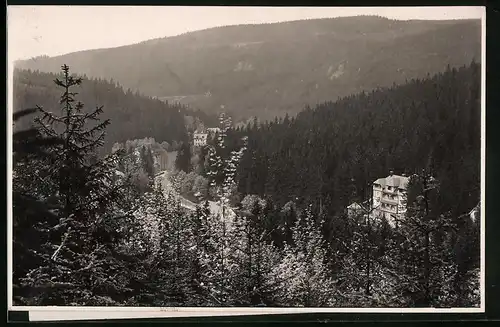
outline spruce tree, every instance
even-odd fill
[[[178,151],[177,156],[175,162],[176,168],[185,172],[185,173],[189,173],[191,170],[191,150],[190,146],[188,142],[183,142],[179,150]]]
[[[208,280],[205,279],[204,269],[205,259],[208,253],[212,253],[211,244],[210,242],[211,238],[210,210],[208,201],[205,201],[202,205],[198,204],[195,211],[191,216],[191,234],[193,246],[191,253],[191,289],[194,291],[193,298],[187,302],[194,305],[205,305],[208,301],[208,295],[207,290]]]
[[[479,306],[480,301],[479,286],[480,260],[480,219],[471,219],[470,214],[464,214],[456,218],[458,228],[450,243],[453,249],[453,260],[457,266],[457,270],[453,280],[453,287],[456,294],[456,301],[454,306],[461,307]],[[472,212],[481,212],[479,204]]]
[[[248,305],[252,306],[261,305],[270,305],[274,303],[275,293],[278,285],[273,284],[271,275],[273,269],[279,262],[278,252],[272,244],[269,236],[271,231],[266,230],[264,215],[258,199],[253,204],[253,209],[250,213],[244,212],[236,218],[234,232],[236,236],[232,246],[233,248],[232,256],[238,267],[234,281],[235,286],[235,300],[238,305]]]
[[[22,286],[20,280],[31,270],[41,264],[37,253],[41,251],[44,245],[51,242],[44,230],[50,226],[56,225],[58,220],[53,211],[58,205],[49,197],[53,189],[45,178],[47,163],[50,159],[50,148],[61,144],[62,140],[56,137],[48,138],[42,136],[37,128],[32,127],[24,130],[16,130],[13,134],[12,206],[13,210],[13,280],[14,304],[26,304],[23,299],[30,295],[30,289]],[[37,108],[16,112],[13,116],[14,124],[22,118],[35,113]]]
[[[245,137],[243,146],[239,151],[233,150],[226,156],[223,155],[227,152],[226,143],[226,136],[231,127],[231,119],[223,113],[220,116],[221,131],[218,135],[217,147],[209,146],[209,164],[210,169],[207,174],[209,178],[211,189],[219,208],[218,212],[212,212],[210,219],[211,237],[209,241],[211,253],[206,253],[203,258],[204,272],[208,285],[205,286],[207,294],[209,294],[212,305],[228,305],[234,302],[234,295],[231,291],[232,286],[230,282],[233,277],[236,273],[231,256],[231,245],[234,239],[234,222],[235,216],[233,211],[230,206],[231,196],[235,189],[236,172],[238,164],[245,150]]]
[[[191,222],[187,213],[182,210],[179,199],[171,192],[167,193],[166,214],[162,221],[161,233],[162,233],[160,264],[164,271],[160,284],[163,288],[163,292],[167,295],[168,305],[184,305],[193,296],[191,280],[190,281],[192,270],[191,253],[193,250],[193,239],[191,236]]]
[[[75,103],[73,88],[81,84],[82,79],[70,75],[69,66],[62,66],[63,78],[53,81],[64,90],[60,102],[63,111],[59,116],[38,106],[41,117],[34,119],[43,137],[57,137],[63,139],[63,144],[54,148],[51,152],[51,163],[48,169],[48,175],[56,187],[56,194],[61,209],[57,211],[60,223],[47,229],[51,237],[60,237],[60,243],[42,251],[39,256],[43,262],[41,266],[30,271],[23,282],[39,292],[34,300],[40,305],[103,304],[115,303],[112,295],[120,292],[121,284],[113,278],[120,267],[117,262],[108,259],[110,249],[117,236],[115,231],[111,230],[113,212],[108,210],[119,195],[119,191],[113,184],[114,169],[116,164],[116,156],[111,156],[95,162],[89,162],[92,155],[104,142],[104,132],[109,120],[100,121],[99,116],[102,112],[102,106],[90,112],[83,111],[83,104],[79,102]]]
[[[140,152],[141,161],[145,171],[150,179],[154,178],[155,171],[153,155],[152,154],[151,149],[149,146],[143,145]]]
[[[313,214],[310,204],[300,216],[292,230],[293,236],[293,245],[285,245],[284,254],[280,263],[274,269],[273,276],[273,280],[280,283],[276,300],[280,305],[310,307],[317,307],[332,306],[336,304],[336,300],[338,296],[334,281],[331,277],[328,268],[324,241]]]
[[[440,306],[450,306],[454,301],[454,296],[448,288],[450,287],[457,268],[452,256],[452,249],[449,245],[449,240],[456,227],[449,215],[440,213],[436,210],[439,191],[439,183],[432,175],[424,171],[419,175],[413,175],[410,179],[408,194],[408,210],[405,218],[400,221],[400,225],[396,232],[396,252],[393,257],[398,258],[395,263],[398,274],[398,288],[400,293],[407,301],[406,305],[419,307]]]

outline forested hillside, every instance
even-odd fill
[[[305,106],[332,100],[365,90],[388,86],[413,78],[424,78],[428,73],[432,74],[444,71],[448,63],[453,67],[469,63],[474,58],[480,61],[480,37],[481,25],[479,20],[421,21],[398,21],[380,17],[366,16],[308,20],[273,24],[229,26],[188,33],[178,36],[152,40],[133,45],[115,48],[84,51],[51,58],[41,57],[18,62],[16,67],[58,73],[62,61],[75,68],[76,73],[118,81],[123,86],[150,96],[179,101],[210,113],[218,113],[221,105],[238,119],[254,116],[264,119],[270,119],[288,113],[293,116]]]
[[[161,142],[165,141],[170,143],[187,141],[187,136],[185,116],[192,117],[210,124],[214,120],[202,112],[194,112],[181,105],[170,104],[141,95],[139,93],[126,90],[120,85],[112,80],[85,78],[85,82],[79,87],[75,89],[81,102],[85,104],[85,110],[91,110],[98,106],[103,106],[104,110],[103,115],[105,119],[111,119],[112,124],[107,131],[106,142],[102,150],[109,152],[114,142],[124,142],[130,139],[138,139],[148,137],[152,137]],[[13,104],[14,112],[28,108],[32,108],[38,105],[49,111],[58,111],[60,93],[53,81],[62,75],[15,69],[14,73]],[[16,128],[26,127],[25,120],[21,120]]]
[[[462,213],[474,207],[479,202],[480,182],[480,65],[473,63],[456,69],[448,67],[446,72],[423,79],[414,79],[403,85],[349,96],[334,102],[329,102],[307,109],[294,118],[287,117],[264,124],[250,124],[234,132],[235,143],[242,134],[248,136],[248,149],[242,159],[238,174],[239,191],[243,194],[255,194],[269,197],[281,206],[288,201],[298,198],[306,203],[313,202],[316,208],[324,206],[330,214],[338,214],[352,201],[369,199],[371,183],[378,178],[387,176],[390,170],[411,175],[425,169],[431,172],[441,183],[439,206],[441,212]]]
[[[480,219],[472,219],[468,213],[472,206],[479,210],[479,64],[473,64],[435,76],[367,94],[358,94],[304,111],[298,117],[234,130],[230,117],[220,114],[220,131],[210,145],[192,154],[190,147],[181,148],[175,164],[192,173],[177,173],[170,189],[162,189],[154,159],[154,151],[170,147],[152,139],[138,140],[117,144],[113,153],[103,157],[94,156],[104,144],[107,130],[116,123],[102,118],[107,108],[90,109],[93,103],[83,105],[79,102],[86,94],[75,95],[81,83],[100,84],[72,76],[67,65],[55,83],[60,92],[60,106],[16,112],[13,120],[38,112],[31,129],[18,129],[13,137],[13,300],[15,305],[154,306],[390,307],[478,307],[480,303]],[[340,210],[357,196],[363,196],[363,186],[387,174],[388,168],[411,173],[407,199],[407,213],[393,228],[384,217],[375,218],[369,212],[347,216]],[[182,207],[179,192],[200,193],[201,201],[192,212]],[[207,196],[217,203],[215,210],[211,211]],[[129,94],[130,101],[144,99]],[[200,157],[190,161],[189,153]]]

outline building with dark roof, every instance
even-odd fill
[[[347,207],[347,212],[349,216],[357,216],[366,213],[366,208],[360,204],[356,202],[354,202]]]

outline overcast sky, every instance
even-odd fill
[[[176,7],[168,6],[160,7],[54,6],[8,6],[7,16],[8,26],[8,51],[9,61],[29,58],[45,54],[51,56],[89,49],[116,47],[155,38],[177,35],[186,32],[226,25],[265,23],[315,18],[321,18],[362,15],[377,15],[395,19],[448,19],[481,18],[484,12],[483,7],[374,7],[370,8],[322,7]]]

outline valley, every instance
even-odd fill
[[[390,308],[394,310],[452,308],[477,310],[483,307],[484,267],[482,263],[484,194],[481,188],[484,104],[482,104],[481,19],[418,20],[391,19],[375,15],[220,26],[113,48],[96,49],[17,61],[13,76],[12,191],[12,302],[17,306],[158,307],[259,307],[263,312],[276,313],[285,308]],[[127,35],[135,21],[125,17],[116,35]],[[163,13],[175,12],[168,6]],[[189,25],[189,19],[176,23]]]

